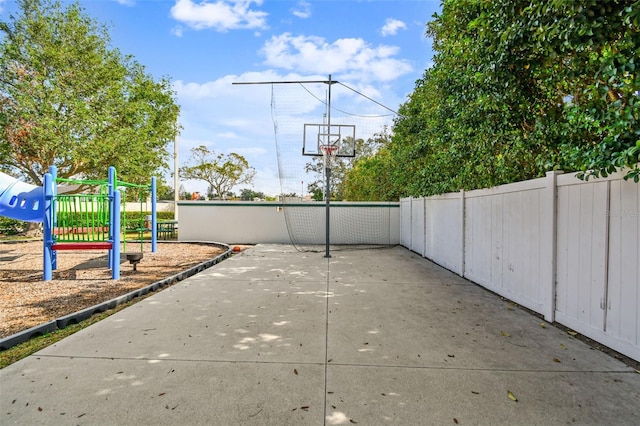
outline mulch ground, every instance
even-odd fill
[[[144,257],[137,266],[137,271],[125,260],[121,265],[121,279],[111,280],[111,272],[107,266],[107,252],[94,250],[86,251],[58,251],[58,268],[53,273],[53,281],[43,281],[43,251],[42,242],[37,242],[0,243],[0,338],[2,338],[109,300],[186,270],[200,263],[212,259],[225,251],[221,248],[213,245],[192,243],[159,242],[156,253],[152,253],[150,244],[145,244],[143,248]],[[127,252],[140,252],[140,244],[127,244]]]

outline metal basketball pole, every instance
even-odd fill
[[[330,187],[331,177],[331,169],[330,165],[331,157],[329,153],[325,153],[325,169],[326,181],[325,185],[326,221],[325,246],[325,258],[331,258],[330,251],[330,203],[331,191]],[[327,143],[330,144],[331,132],[331,93],[332,79],[331,74],[329,74],[328,85],[327,119],[328,138]]]
[[[289,84],[312,83],[321,83],[329,85],[328,91],[327,114],[328,141],[330,144],[331,124],[331,86],[339,81],[333,81],[330,73],[328,81],[324,80],[292,81],[250,82],[232,82],[233,85],[278,84]],[[326,206],[326,231],[325,258],[330,258],[330,193],[331,195],[330,186],[331,171],[330,166],[330,159],[328,156],[325,161],[326,186],[325,190]]]

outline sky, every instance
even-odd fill
[[[132,56],[155,78],[167,77],[171,80],[181,112],[179,119],[178,157],[180,167],[189,164],[191,148],[203,145],[217,153],[226,154],[234,152],[244,156],[256,171],[253,184],[233,188],[237,195],[243,187],[270,195],[289,191],[282,188],[278,176],[278,150],[284,164],[303,164],[309,157],[301,158],[303,125],[292,126],[296,142],[276,149],[272,103],[273,98],[272,85],[233,85],[234,82],[265,82],[327,80],[329,75],[352,90],[335,87],[335,101],[341,110],[365,114],[373,111],[370,107],[381,104],[388,110],[397,111],[431,63],[433,55],[431,41],[425,36],[426,24],[440,8],[440,0],[82,0],[81,4],[92,19],[107,26],[111,37],[110,47]],[[312,98],[297,101],[312,122],[323,122],[323,109],[307,107]],[[199,191],[206,194],[207,183],[180,179],[180,185],[188,192]],[[327,100],[327,84],[302,87],[316,99]],[[14,0],[0,0],[0,20],[5,22],[16,7]],[[173,185],[172,178],[167,177],[167,183]],[[386,117],[388,125],[393,117]]]

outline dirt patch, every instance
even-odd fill
[[[121,279],[111,280],[111,272],[108,268],[107,252],[94,250],[84,251],[58,251],[58,268],[53,273],[53,280],[45,282],[43,276],[42,242],[28,242],[26,243],[0,243],[0,338],[2,338],[109,300],[186,270],[193,266],[222,254],[226,250],[214,245],[190,243],[158,243],[156,253],[152,253],[150,244],[145,244],[143,248],[144,257],[137,265],[135,272],[123,254],[121,265]],[[127,252],[140,252],[140,244],[127,244]]]

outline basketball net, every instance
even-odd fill
[[[323,155],[324,165],[325,168],[330,168],[334,161],[338,152],[339,146],[337,145],[330,144],[328,145],[320,145],[319,148]]]

